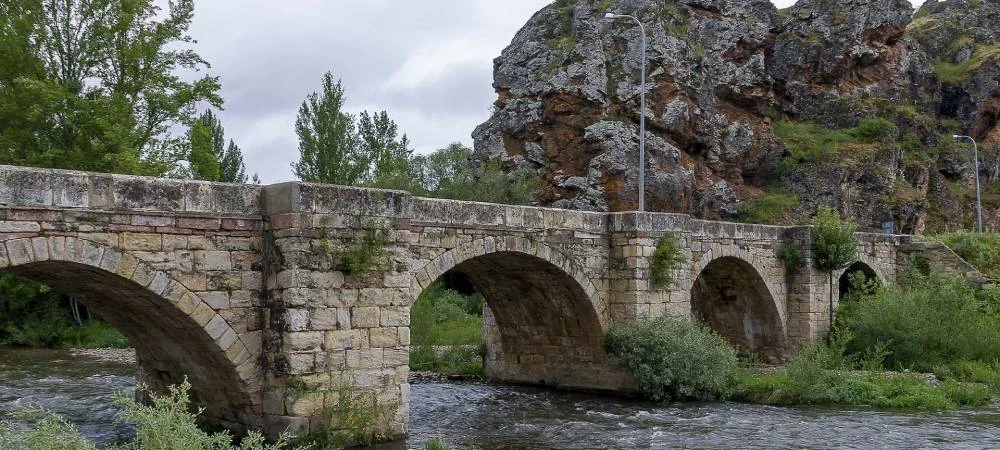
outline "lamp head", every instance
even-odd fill
[[[604,17],[608,19],[614,19],[619,17],[619,15],[612,13],[608,12],[610,13],[606,13]]]
[[[954,139],[958,139],[964,136],[958,135],[957,134],[952,136]]]

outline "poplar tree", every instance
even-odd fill
[[[355,134],[354,118],[343,110],[345,100],[343,87],[339,80],[334,83],[332,73],[326,72],[323,77],[321,91],[310,94],[300,107],[295,126],[299,141],[300,160],[292,164],[294,174],[302,181],[344,185],[358,185],[363,181],[368,169],[369,160],[358,148],[358,139]]]

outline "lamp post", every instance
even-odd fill
[[[641,38],[641,48],[642,52],[641,59],[640,105],[640,138],[639,161],[638,211],[641,212],[645,211],[644,193],[645,183],[645,83],[646,61],[646,38],[645,29],[641,21],[635,17],[630,15],[607,13],[604,17],[608,19],[628,18],[636,22],[640,28]]]
[[[974,138],[964,135],[953,135],[953,139],[968,139],[974,143],[974,156],[976,188],[977,224],[977,232],[982,235],[982,221],[981,198],[981,192],[979,174],[978,151],[978,145]]]

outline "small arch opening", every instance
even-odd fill
[[[881,284],[880,279],[875,271],[870,266],[863,262],[857,261],[848,267],[841,275],[839,279],[839,299],[843,300],[859,295],[863,295],[873,293]]]
[[[777,307],[764,281],[752,265],[736,257],[722,257],[712,261],[703,269],[694,282],[691,293],[692,312],[695,317],[719,333],[736,348],[740,357],[763,360],[771,363],[783,361],[785,355],[785,342],[782,322]]]

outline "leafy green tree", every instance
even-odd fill
[[[204,121],[200,120],[195,123],[190,132],[190,146],[189,159],[192,177],[199,180],[214,181],[219,179],[220,171],[220,163],[213,147],[213,129]]]
[[[361,147],[361,151],[370,162],[366,179],[373,182],[381,179],[410,174],[412,151],[409,147],[409,140],[404,133],[400,138],[397,124],[391,120],[385,111],[378,112],[372,115],[365,111],[360,114],[358,121],[358,135]]]
[[[817,270],[829,272],[829,310],[831,321],[833,317],[833,276],[835,271],[842,269],[857,260],[859,241],[856,232],[857,226],[852,222],[843,219],[837,211],[826,207],[820,207],[813,221],[813,235],[812,250],[813,265]]]
[[[188,161],[192,163],[192,173],[195,178],[203,180],[236,183],[247,183],[247,178],[242,152],[231,138],[227,148],[224,129],[218,117],[213,114],[211,110],[207,110],[199,118],[192,130],[200,124],[209,130],[211,139],[210,145],[212,158],[215,162],[211,165],[219,165],[217,173],[211,170],[207,173],[200,174],[195,170],[194,163],[191,159],[195,150],[192,146]],[[198,157],[208,164],[207,156],[203,154]],[[206,176],[213,176],[207,179]]]
[[[191,82],[180,79],[179,70],[192,71],[208,66],[204,60],[185,45],[194,42],[185,34],[193,16],[193,0],[171,1],[165,13],[150,0],[25,0],[0,4],[0,50],[5,66],[0,71],[0,118],[5,126],[0,142],[0,155],[3,163],[160,176],[176,168],[186,146],[185,136],[171,136],[170,128],[179,123],[192,123],[197,103],[204,102],[221,107],[218,78],[206,76]]]
[[[300,107],[295,126],[299,141],[300,160],[292,165],[294,174],[302,181],[345,185],[358,185],[363,181],[368,169],[369,160],[358,149],[353,117],[343,111],[345,100],[343,87],[339,79],[335,84],[331,72],[326,72],[323,77],[321,93],[311,93]]]

